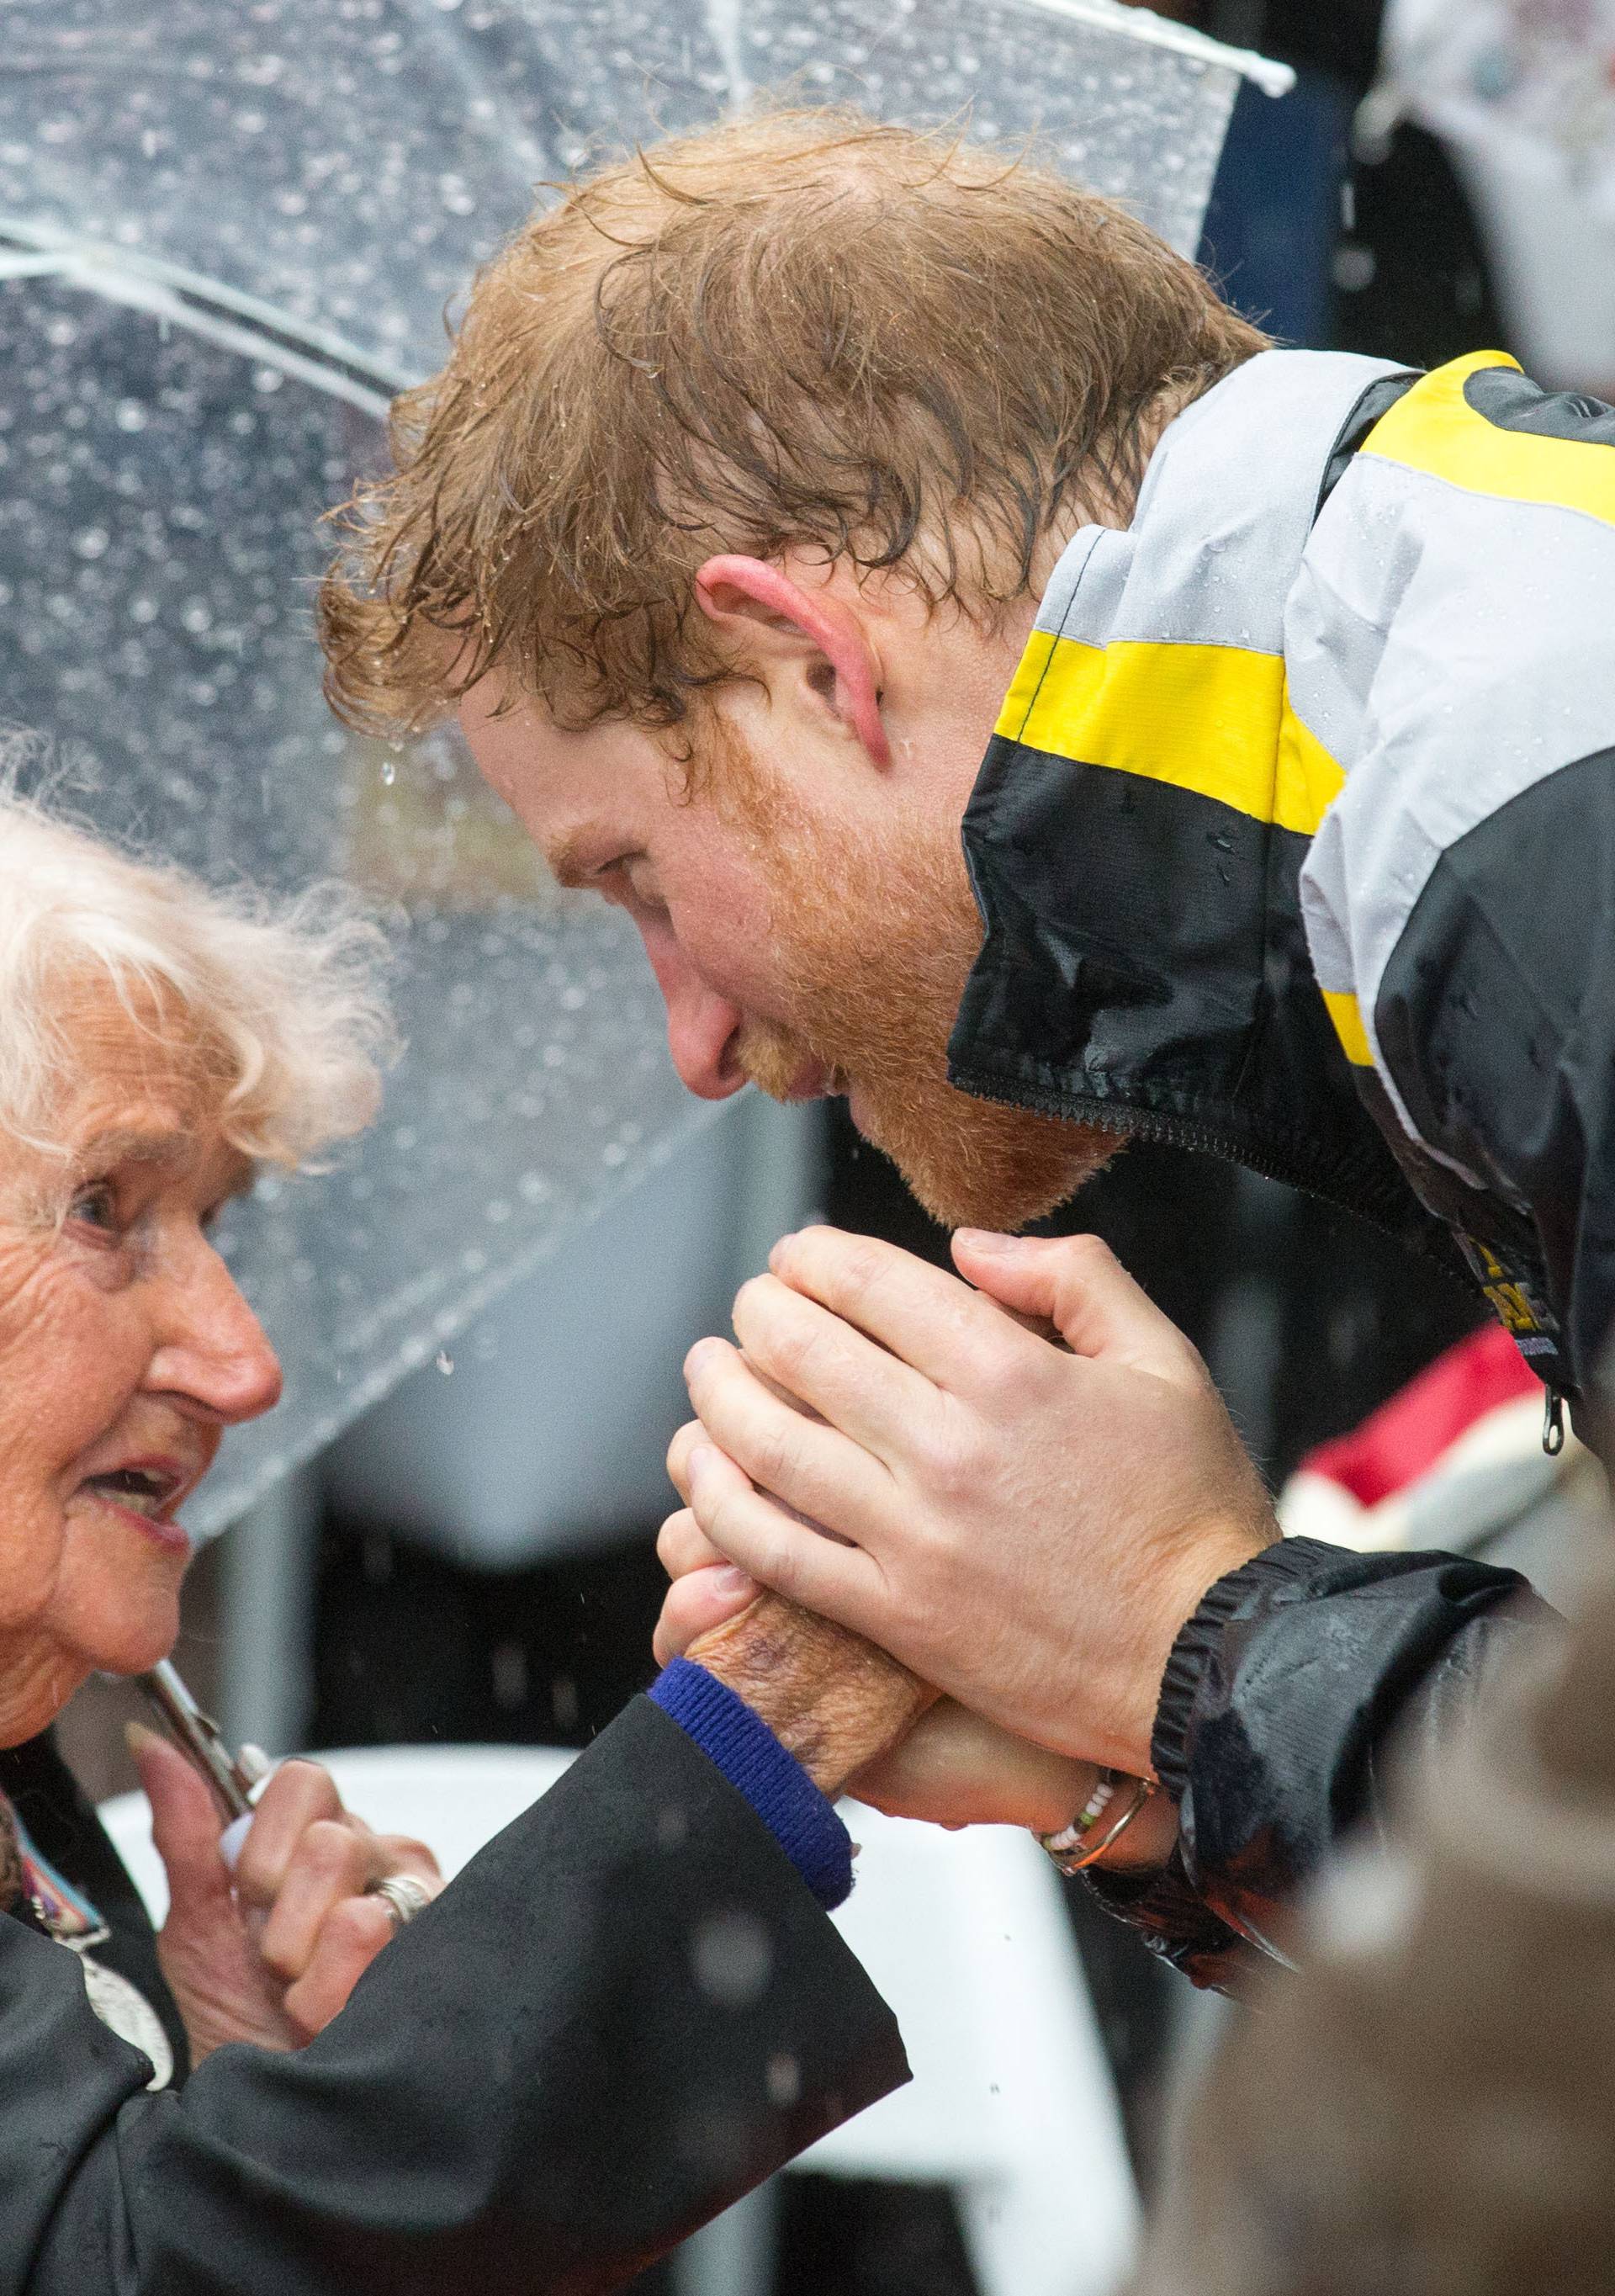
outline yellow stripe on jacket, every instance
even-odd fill
[[[1344,783],[1340,768],[1289,708],[1283,657],[1227,646],[1119,640],[1104,648],[1038,631],[1028,644],[996,729],[1002,737],[1056,757],[1168,783],[1229,807],[1252,819],[1310,837]]]
[[[1518,362],[1504,353],[1489,351],[1467,355],[1434,371],[1414,384],[1370,431],[1359,452],[1441,480],[1472,493],[1576,511],[1615,525],[1615,454],[1608,447],[1503,428],[1468,405],[1463,385],[1474,373],[1496,366],[1518,371]]]

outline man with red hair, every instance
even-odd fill
[[[1551,1426],[1582,1390],[1615,1300],[1611,790],[1615,676],[1598,605],[1615,577],[1615,413],[1538,390],[1495,353],[1421,375],[1371,359],[1272,350],[1196,271],[1119,210],[1034,166],[844,113],[737,121],[598,172],[533,221],[480,278],[444,373],[399,403],[393,472],[362,499],[322,606],[333,700],[352,719],[397,729],[455,706],[480,765],[570,884],[595,889],[635,920],[665,995],[674,1062],[696,1093],[838,1094],[955,1237],[962,1283],[863,1239],[790,1237],[736,1305],[741,1350],[707,1341],[688,1367],[698,1418],[671,1462],[690,1504],[666,1533],[672,1567],[743,1566],[676,1595],[668,1647],[770,1588],[880,1646],[945,1701],[860,1792],[942,1815],[1023,1815],[1018,1740],[1068,1764],[1063,1861],[1144,1869],[1107,1888],[1193,1974],[1217,1980],[1376,1790],[1375,1751],[1391,1723],[1464,1711],[1517,1578],[1450,1556],[1360,1556],[1278,1535],[1267,1497],[1194,1352],[1094,1242],[1016,1239],[1135,1134],[1183,1142],[1314,1189],[1474,1276],[1549,1389]],[[775,1600],[697,1645],[703,1667],[780,1709],[804,1614]],[[816,1624],[814,1667],[841,1664]]]

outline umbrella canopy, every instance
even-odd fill
[[[1193,250],[1240,70],[1265,67],[1102,0],[992,0],[963,15],[950,0],[0,0],[0,723],[37,731],[79,772],[90,817],[203,871],[288,888],[335,873],[361,886],[389,919],[406,1052],[376,1129],[322,1177],[264,1181],[234,1218],[225,1247],[283,1358],[286,1399],[269,1421],[232,1435],[190,1518],[199,1533],[219,1529],[691,1134],[709,1113],[682,1093],[668,1062],[656,988],[623,919],[556,890],[447,734],[396,751],[344,733],[324,713],[308,608],[323,512],[377,460],[389,398],[440,363],[445,306],[529,209],[535,184],[641,137],[705,123],[734,102],[783,83],[810,101],[851,97],[885,118],[963,119],[972,135],[1027,139]]]

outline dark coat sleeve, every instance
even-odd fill
[[[1511,1646],[1557,1621],[1517,1573],[1444,1553],[1364,1554],[1299,1538],[1282,1541],[1216,1583],[1178,1637],[1165,1675],[1152,1758],[1180,1814],[1180,1845],[1167,1873],[1143,1882],[1108,1877],[1096,1884],[1105,1904],[1200,1983],[1227,1988],[1255,1953],[1274,1953],[1286,1904],[1349,1830],[1381,1824],[1387,1749],[1441,1738],[1464,1726],[1481,1683]]]
[[[765,1825],[670,1718],[638,1699],[537,1804],[502,1834],[373,1964],[340,2017],[306,2051],[284,2056],[234,2046],[207,2059],[178,2097],[142,2095],[146,2061],[96,2022],[70,1955],[12,1923],[0,1939],[0,2105],[7,2135],[0,2182],[0,2292],[17,2296],[439,2296],[448,2288],[483,2287],[504,2296],[583,2296],[613,2288],[813,2140],[908,2077],[895,2021]]]

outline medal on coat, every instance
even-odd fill
[[[81,1967],[89,2006],[104,2025],[150,2059],[154,2071],[144,2086],[152,2092],[166,2087],[174,2075],[174,2054],[168,2035],[155,2010],[130,1980],[95,1957],[92,1948],[108,1941],[111,1931],[91,1901],[37,1852],[14,1808],[0,1796],[6,1824],[0,1830],[4,1863],[0,1882],[7,1906],[26,1905],[47,1936],[74,1954]]]

